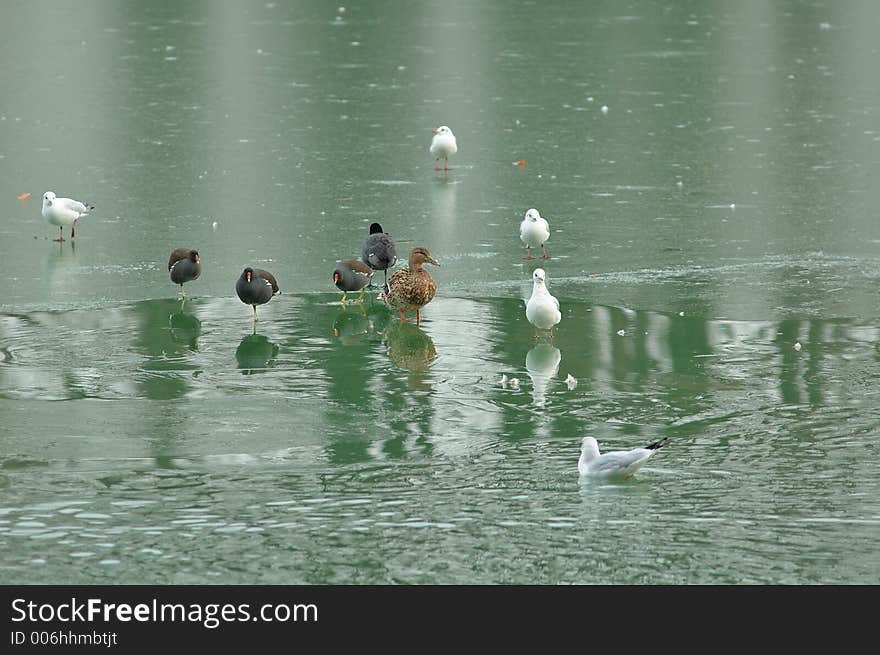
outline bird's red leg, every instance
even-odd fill
[[[71,240],[75,238],[75,232],[76,220],[74,220],[74,221],[71,228]]]
[[[59,226],[59,238],[53,241],[62,242],[64,241],[63,236],[63,226]]]
[[[439,162],[439,157],[435,159],[435,165],[434,170],[440,170],[439,164],[436,162]]]
[[[407,321],[406,320],[405,316],[402,310],[399,309],[398,311],[399,311],[400,320],[403,322]]]
[[[548,259],[549,257],[546,251],[544,243],[541,244],[542,254],[542,259]]]
[[[531,249],[530,245],[527,245],[527,255],[525,259],[527,261],[532,259],[531,253]]]
[[[420,311],[417,307],[416,311],[417,325],[421,324],[420,323]]]

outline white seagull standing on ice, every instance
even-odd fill
[[[430,147],[430,154],[435,157],[435,163],[444,158],[444,166],[443,170],[448,170],[448,157],[457,153],[457,143],[456,138],[451,129],[446,126],[441,126],[432,131],[434,135]],[[434,170],[440,170],[439,165],[435,165]]]
[[[42,215],[50,224],[59,226],[60,231],[59,238],[54,241],[63,241],[63,228],[66,224],[71,226],[70,239],[75,239],[75,226],[78,219],[88,214],[94,207],[69,198],[57,198],[54,192],[48,191],[43,196]]]
[[[561,314],[558,299],[551,295],[546,286],[546,274],[543,269],[539,268],[533,272],[533,292],[526,305],[526,317],[535,327],[535,338],[538,338],[538,329],[549,329],[552,339],[555,325],[561,321]]]
[[[593,475],[597,476],[629,478],[659,449],[667,443],[668,437],[646,446],[626,451],[613,451],[600,455],[597,440],[592,437],[584,437],[582,441],[581,453],[578,463],[578,471],[581,476]]]
[[[537,209],[531,208],[525,213],[524,218],[520,225],[520,237],[522,242],[527,245],[527,255],[526,260],[532,259],[531,252],[531,248],[540,246],[542,251],[542,259],[548,258],[544,244],[549,238],[550,234],[549,224],[545,219],[541,217]]]

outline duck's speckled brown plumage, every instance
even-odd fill
[[[395,272],[389,277],[387,285],[388,289],[381,294],[381,299],[392,308],[401,313],[415,311],[419,320],[419,310],[432,300],[436,292],[436,284],[432,277],[423,267],[424,262],[439,265],[431,256],[427,249],[423,247],[417,247],[412,250],[409,259],[409,267]]]

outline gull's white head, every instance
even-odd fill
[[[597,440],[593,437],[587,436],[582,439],[581,456],[587,461],[599,456],[599,449]]]
[[[525,219],[535,223],[541,217],[537,209],[531,207],[525,214]]]
[[[536,284],[545,284],[546,278],[546,274],[544,270],[538,267],[533,273],[533,279]]]
[[[43,194],[43,202],[44,206],[52,206],[53,202],[56,198],[56,194],[50,191]]]
[[[580,475],[585,475],[589,474],[589,466],[592,461],[599,457],[599,453],[598,444],[595,438],[591,437],[583,437],[581,450],[578,462],[578,471]]]
[[[450,128],[444,125],[437,128],[433,130],[433,134],[442,136],[447,135],[451,135],[453,134]]]

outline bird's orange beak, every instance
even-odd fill
[[[438,132],[438,130],[434,129],[432,131],[433,134],[437,134]]]

